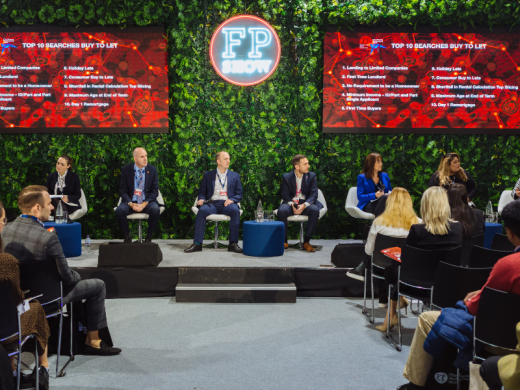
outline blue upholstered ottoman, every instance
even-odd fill
[[[485,225],[485,232],[484,247],[488,249],[491,249],[491,245],[494,237],[496,233],[501,234],[502,234],[503,228],[502,224],[498,223],[494,223],[486,222]]]
[[[284,246],[285,228],[283,222],[278,221],[270,222],[264,222],[258,223],[254,221],[248,221],[243,223],[243,254],[248,256],[263,257],[267,257],[282,256],[284,253]]]
[[[72,224],[57,224],[54,222],[45,222],[44,225],[46,229],[53,227],[56,231],[65,256],[66,258],[81,256],[82,252],[81,231],[81,224],[77,222],[73,222]]]

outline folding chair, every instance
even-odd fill
[[[11,286],[4,281],[0,286],[0,343],[18,335],[18,341],[5,347],[8,356],[18,355],[17,364],[17,390],[20,390],[20,369],[22,348],[26,341],[31,338],[35,338],[35,334],[27,335],[22,341],[22,334],[20,313],[15,302],[15,298]],[[35,361],[37,372],[39,367],[39,358],[37,341],[35,343]],[[36,375],[36,389],[39,390],[39,375]]]
[[[478,246],[474,246],[473,250],[469,259],[468,268],[487,268],[492,267],[496,264],[498,260],[511,254],[512,253],[508,251],[498,250],[489,249]]]

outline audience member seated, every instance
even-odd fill
[[[502,213],[502,218],[504,221],[508,238],[515,247],[514,253],[501,259],[495,264],[487,281],[483,288],[488,287],[497,290],[516,294],[520,294],[520,202],[512,202],[505,207]],[[404,369],[403,376],[411,382],[401,386],[397,390],[407,390],[420,389],[424,387],[429,373],[433,363],[433,357],[426,353],[423,346],[429,332],[440,315],[440,311],[431,311],[420,314],[418,323],[411,346],[407,362]],[[469,292],[464,301],[470,314],[476,316],[478,313],[478,307],[482,289],[474,292]]]
[[[468,199],[466,187],[461,184],[453,183],[448,190],[448,197],[451,213],[451,218],[461,223],[463,230],[463,243],[462,264],[466,265],[471,253],[472,245],[471,238],[485,233],[485,220],[483,212],[479,209],[470,207],[467,200]]]
[[[63,195],[62,202],[63,211],[67,211],[69,216],[70,215],[81,207],[79,200],[81,196],[81,190],[79,177],[76,173],[72,172],[73,164],[72,158],[67,155],[61,155],[56,162],[56,171],[50,174],[47,179],[47,189],[50,195]],[[56,209],[60,200],[59,198],[54,198],[52,204]],[[53,210],[51,215],[55,215],[55,210]]]
[[[377,234],[381,234],[392,237],[404,238],[408,236],[411,226],[423,222],[418,218],[413,209],[413,202],[407,190],[396,186],[388,197],[385,210],[380,216],[375,219],[370,229],[365,247],[366,256],[364,261],[351,271],[347,272],[347,276],[359,280],[364,281],[365,268],[370,268],[371,256],[373,252]],[[381,291],[379,300],[380,306],[387,304],[387,294]]]
[[[518,353],[509,354],[505,356],[493,356],[485,360],[482,364],[480,370],[480,374],[482,378],[486,383],[490,390],[501,390],[503,385],[505,390],[515,390],[520,389],[520,323],[518,323],[516,327],[517,338],[519,342],[517,349]]]
[[[36,335],[36,339],[38,346],[40,368],[38,368],[39,376],[40,389],[48,389],[49,385],[49,363],[47,357],[47,349],[50,332],[45,313],[39,302],[35,300],[31,301],[29,310],[22,314],[20,318],[22,333],[22,338],[32,334]],[[16,305],[22,303],[25,298],[20,288],[20,276],[18,262],[12,255],[3,252],[2,240],[0,237],[0,282],[8,284],[11,288],[16,301]],[[35,371],[32,377],[28,377],[21,373],[20,378],[20,389],[32,388],[36,380]],[[5,209],[0,201],[0,234],[6,223]],[[16,383],[17,377],[17,369],[14,362],[15,356],[12,356],[10,360],[12,371],[10,380]],[[4,347],[18,342],[18,336],[15,336],[1,343]]]
[[[357,207],[368,213],[373,214],[377,217],[385,210],[386,199],[388,194],[392,189],[388,174],[382,171],[383,164],[381,155],[377,153],[370,153],[366,158],[362,172],[357,178],[357,191],[358,203]]]
[[[445,190],[439,187],[431,187],[426,190],[422,196],[420,209],[423,222],[412,226],[406,240],[405,245],[421,249],[434,250],[449,248],[459,246],[462,242],[462,226],[458,221],[453,221],[450,217],[450,208],[447,195]],[[399,263],[394,261],[391,265],[385,268],[385,282],[387,292],[390,285],[393,285],[390,298],[390,329],[398,323],[397,310],[397,280]],[[387,332],[388,312],[383,324],[375,328],[383,332]],[[401,306],[406,308],[409,305],[406,299],[402,298]]]
[[[84,354],[107,355],[119,354],[121,350],[110,346],[99,338],[99,330],[107,327],[107,323],[105,311],[105,285],[103,281],[98,279],[81,280],[80,275],[69,267],[57,235],[46,230],[41,222],[47,220],[53,208],[51,200],[46,187],[33,185],[22,189],[18,196],[18,206],[23,214],[14,221],[8,224],[2,232],[2,237],[5,247],[5,252],[11,254],[22,264],[32,264],[54,258],[63,284],[64,303],[86,300],[86,305],[88,329]]]
[[[476,185],[474,180],[468,172],[460,166],[460,156],[456,153],[447,153],[442,159],[437,171],[431,176],[429,183],[429,187],[436,186],[440,186],[447,190],[452,184],[457,183],[464,185],[466,187],[468,195],[468,202],[470,202],[476,192]]]

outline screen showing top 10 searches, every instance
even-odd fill
[[[140,32],[127,32],[120,30],[113,33],[103,32],[79,32],[72,30],[65,32],[0,32],[1,47],[0,62],[0,132],[127,132],[168,132],[168,80],[166,52],[167,43],[163,33],[158,30],[144,29]]]
[[[323,111],[323,131],[335,133],[361,132],[448,133],[490,133],[513,132],[520,127],[520,113],[518,103],[520,79],[520,34],[436,33],[370,33],[328,32],[325,37]]]

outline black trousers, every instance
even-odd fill
[[[376,218],[385,211],[386,203],[388,195],[384,195],[375,201],[367,203],[363,209],[363,211],[364,211],[368,213],[374,214]]]
[[[308,220],[306,224],[306,229],[305,236],[311,238],[316,227],[319,217],[319,207],[313,204],[304,209],[301,215],[305,215],[308,216]],[[287,217],[294,215],[292,208],[290,205],[284,203],[280,205],[277,216],[280,221],[284,223],[285,227],[285,238],[287,242],[288,224]]]
[[[482,364],[480,368],[480,374],[482,378],[488,386],[490,390],[501,390],[502,386],[501,380],[499,376],[498,365],[498,361],[502,356],[494,356],[485,360]]]
[[[149,215],[148,224],[147,237],[151,238],[156,227],[158,223],[160,212],[160,208],[157,201],[152,201],[143,209],[142,213],[145,213]],[[125,203],[121,203],[116,210],[116,216],[125,238],[130,234],[129,224],[127,216],[136,212],[133,209]]]
[[[392,264],[386,267],[384,272],[385,282],[385,291],[387,295],[390,284],[394,286],[390,293],[390,299],[397,302],[398,296],[397,291],[398,273],[398,269],[399,265],[397,261],[392,261]]]
[[[15,376],[14,378],[10,360],[4,348],[0,344],[0,390],[15,390]]]
[[[67,212],[69,216],[74,212],[80,208],[76,206],[72,206],[65,204],[63,201],[62,203],[62,208],[64,209],[62,210]],[[54,207],[55,208],[51,211],[51,215],[54,216],[55,216],[59,202],[62,199],[56,198],[54,199],[52,199],[52,204]]]

